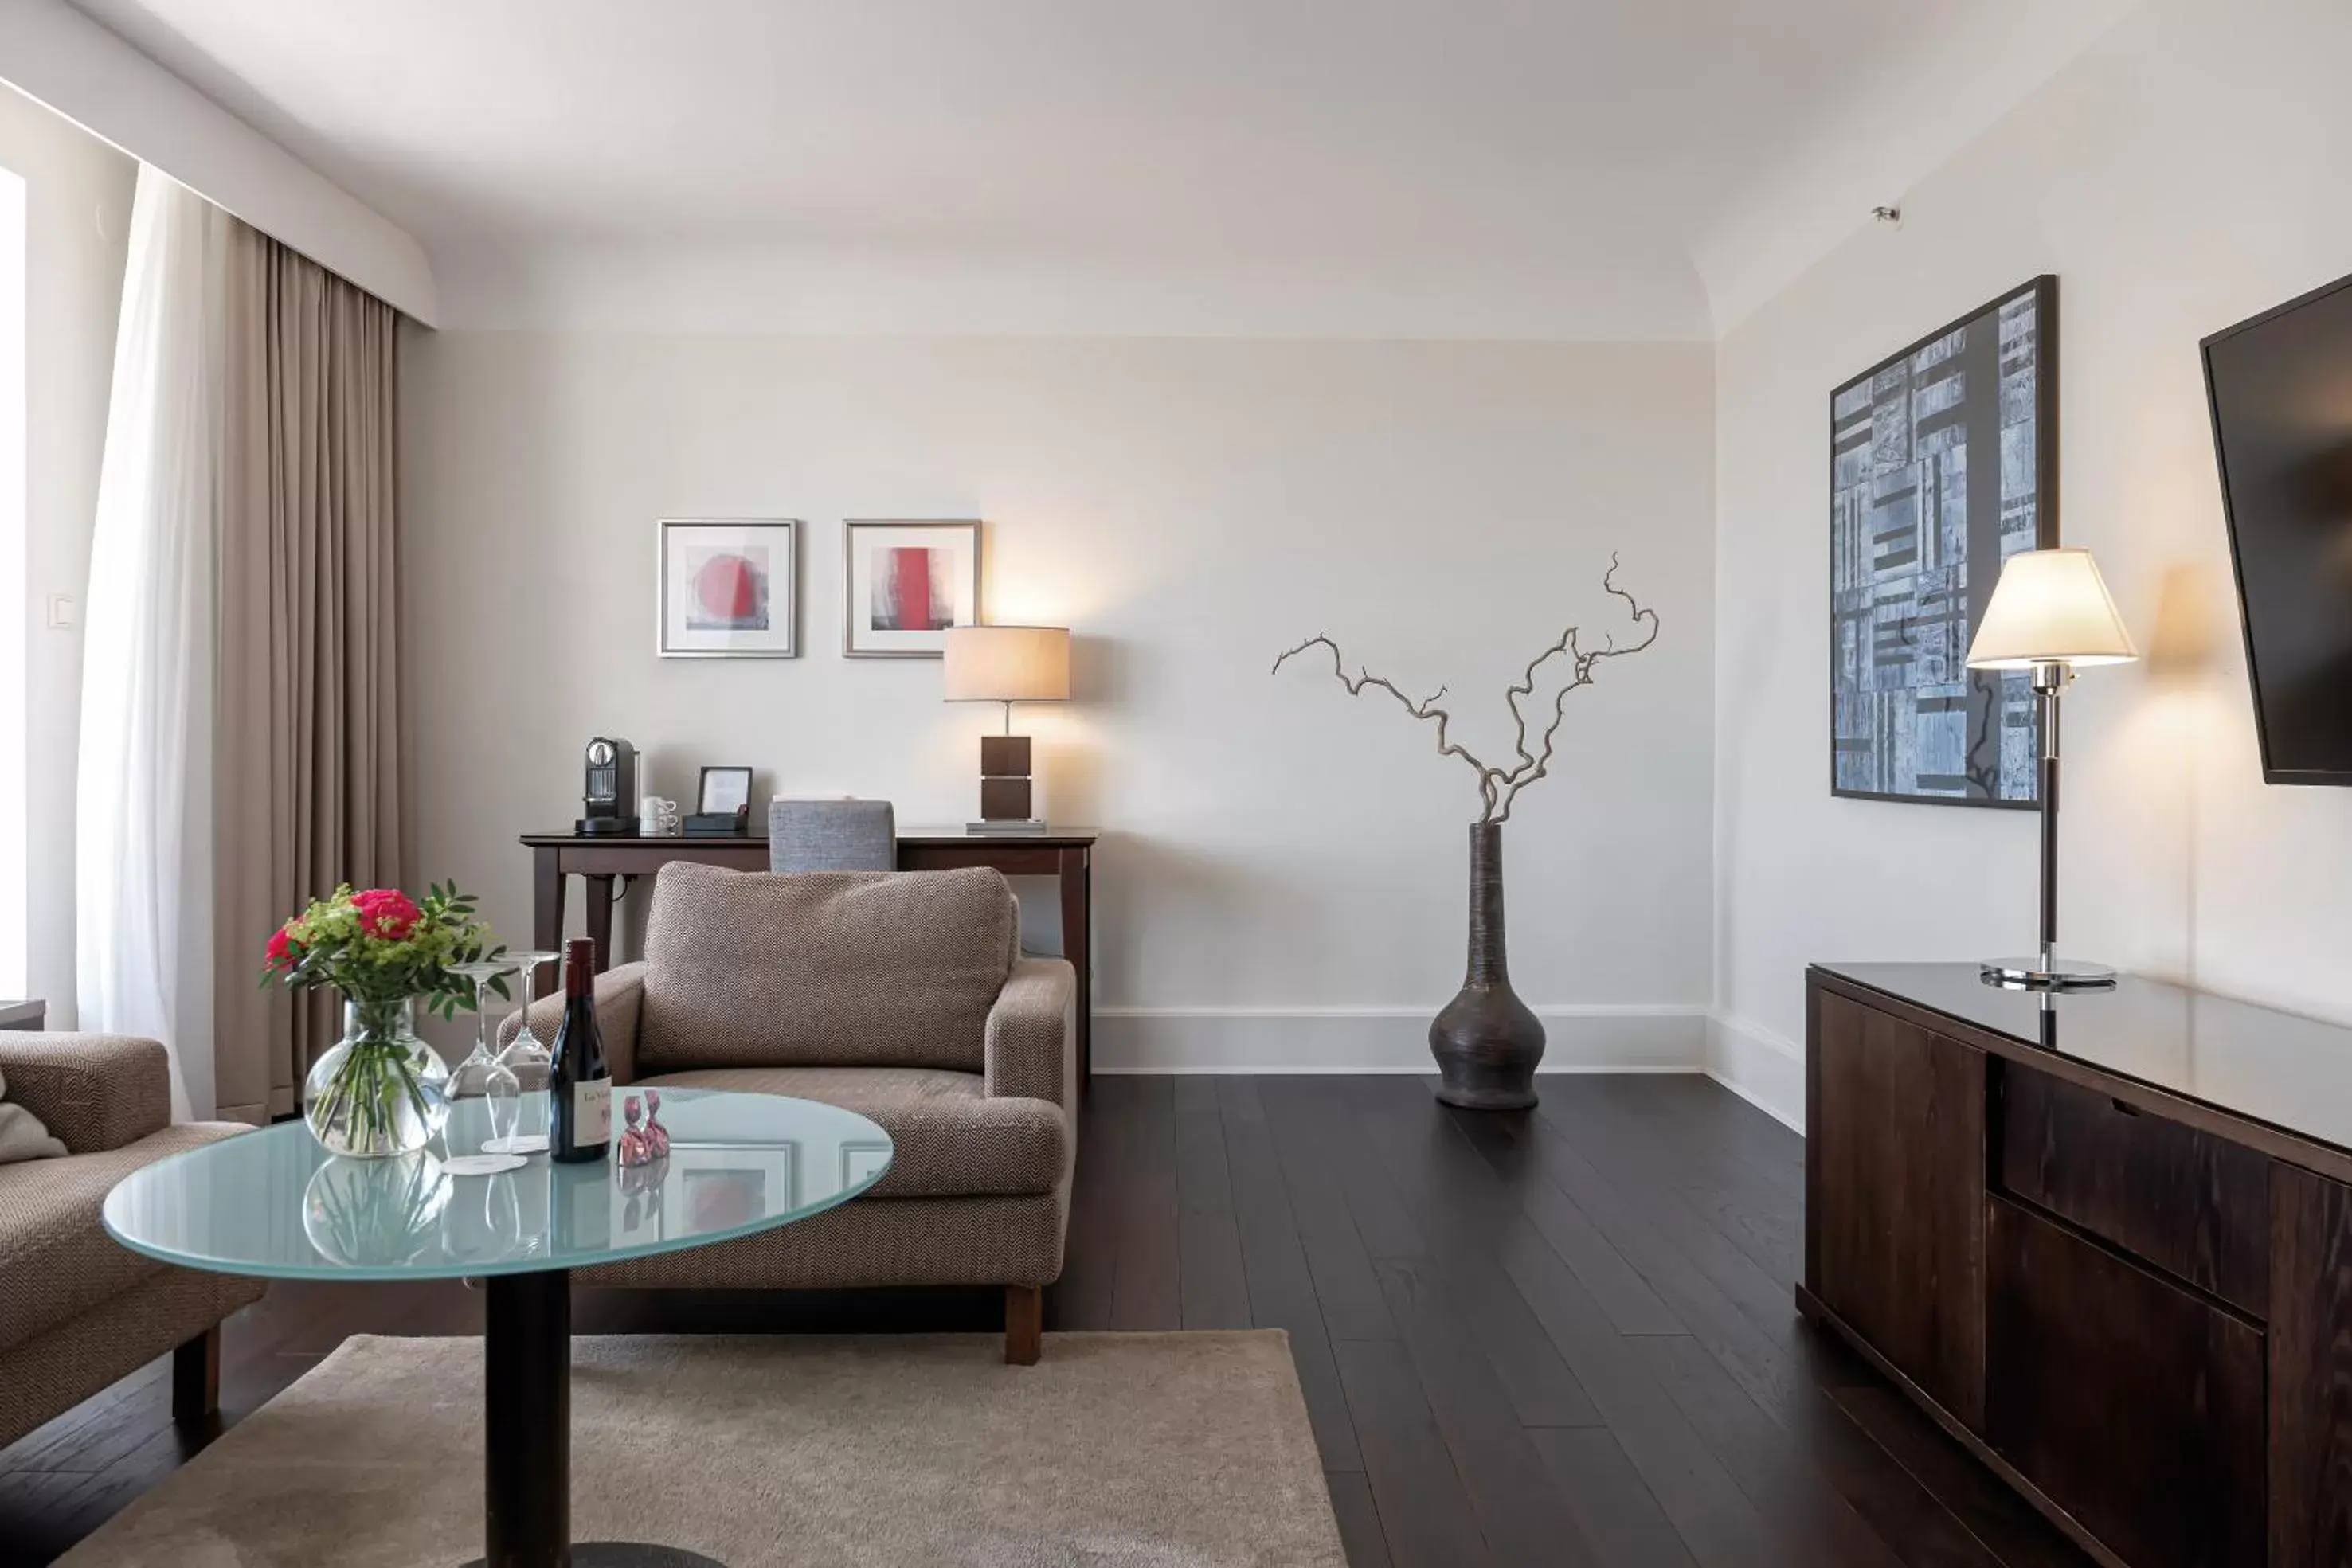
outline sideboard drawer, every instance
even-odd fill
[[[2008,1062],[2001,1070],[1999,1185],[2063,1218],[2154,1265],[2261,1318],[2268,1313],[2268,1159],[2249,1148],[2152,1114],[2136,1112],[2113,1098]]]
[[[2265,1532],[2265,1362],[2263,1332],[2225,1310],[1996,1195],[1987,1201],[1987,1437],[1996,1450],[2132,1568],[2231,1568],[2263,1563]]]

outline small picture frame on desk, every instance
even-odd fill
[[[751,799],[753,769],[748,766],[702,767],[699,777],[696,811],[702,814],[742,814],[747,812]]]

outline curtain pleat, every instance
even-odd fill
[[[256,230],[237,225],[230,244],[221,543],[220,695],[215,744],[216,1059],[221,1113],[257,1120],[295,1109],[308,1064],[341,1033],[331,998],[256,988],[263,944],[282,919],[338,884],[394,885],[402,874],[395,519],[397,313]]]

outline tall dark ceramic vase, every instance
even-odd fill
[[[1531,1079],[1543,1053],[1546,1035],[1539,1019],[1511,988],[1507,973],[1501,824],[1477,821],[1470,827],[1469,925],[1467,963],[1464,987],[1433,1020],[1428,1038],[1442,1077],[1436,1098],[1446,1103],[1475,1110],[1514,1110],[1530,1108],[1538,1102]]]

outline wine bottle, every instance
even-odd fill
[[[550,1158],[561,1163],[584,1163],[605,1158],[611,1137],[611,1081],[595,1015],[593,990],[595,946],[592,938],[575,938],[565,944],[565,1005],[550,1061]]]

